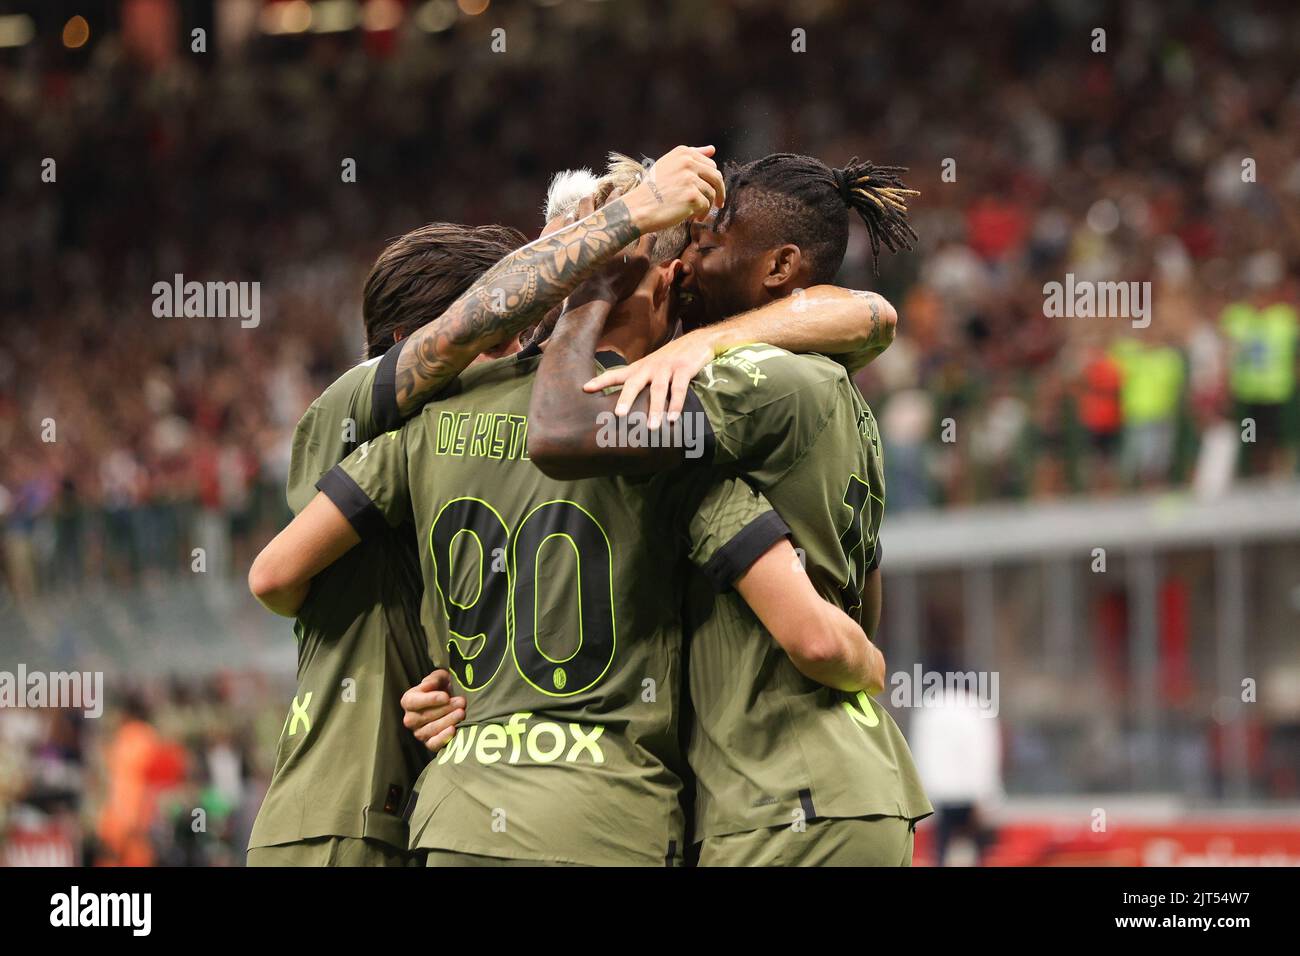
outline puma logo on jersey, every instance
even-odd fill
[[[879,725],[880,721],[874,709],[873,703],[865,691],[859,691],[852,700],[842,700],[841,704],[852,721],[857,724],[869,728],[873,728]]]
[[[701,374],[705,376],[706,380],[702,384],[705,389],[712,389],[720,381],[725,381],[725,379],[718,379],[713,364],[708,364],[701,370]]]
[[[314,692],[307,691],[300,704],[299,698],[295,695],[291,704],[291,712],[286,718],[285,726],[282,730],[282,735],[286,734],[291,737],[296,735],[301,724],[304,729],[304,733],[309,733],[311,729],[311,721],[308,711]]]
[[[370,453],[373,439],[360,444],[357,449],[357,461],[364,461]],[[384,434],[390,441],[398,439],[401,429],[395,429]]]

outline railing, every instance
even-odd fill
[[[1000,715],[1007,740],[1007,785],[1012,791],[1052,793],[1104,790],[1178,793],[1209,801],[1293,797],[1300,770],[1300,554],[1300,484],[1247,486],[1210,501],[1183,494],[907,514],[884,522],[882,533],[886,593],[881,637],[892,673],[910,687],[917,673],[974,671],[998,675]],[[906,706],[896,714],[907,725]]]

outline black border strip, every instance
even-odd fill
[[[375,377],[372,392],[372,418],[380,433],[391,431],[399,427],[403,423],[398,405],[396,389],[396,364],[403,348],[408,340],[402,339],[386,352],[380,361]]]
[[[388,526],[383,514],[349,474],[340,465],[336,465],[316,483],[317,489],[324,494],[336,505],[364,541],[387,530]]]
[[[747,571],[751,565],[777,542],[791,534],[791,530],[777,512],[769,511],[756,518],[734,535],[705,565],[702,570],[709,579],[717,592],[722,593],[730,589],[735,581]]]
[[[696,416],[696,420],[702,423],[702,432],[704,448],[700,457],[696,459],[686,459],[691,465],[709,466],[713,463],[716,451],[716,439],[714,429],[701,401],[693,386],[688,385],[683,411],[684,415]]]
[[[883,553],[883,546],[879,538],[875,541],[873,555],[871,561],[866,569],[867,573],[871,573],[880,567]]]
[[[668,844],[667,851],[665,857],[665,867],[673,867],[677,853],[677,839],[671,839]]]
[[[798,795],[802,809],[805,815],[805,820],[810,822],[816,820],[817,817],[812,799],[811,791],[808,787],[799,791]]]

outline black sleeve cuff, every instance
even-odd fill
[[[373,385],[372,400],[372,417],[379,433],[384,433],[398,428],[402,422],[397,400],[396,387],[396,365],[407,339],[402,339],[386,352],[379,363]]]
[[[701,401],[693,388],[688,385],[683,410],[684,415],[693,416],[698,423],[703,445],[702,453],[698,458],[686,460],[691,464],[709,466],[713,463],[716,451],[716,437],[710,421]]]
[[[772,545],[791,534],[789,527],[776,511],[769,511],[752,521],[742,529],[708,561],[702,570],[719,593],[726,592]]]
[[[388,526],[382,513],[355,481],[340,465],[336,465],[316,483],[317,489],[331,500],[347,519],[362,540],[370,539],[387,530]]]
[[[876,570],[880,567],[883,551],[883,544],[878,538],[875,543],[873,554],[866,570],[868,574]]]

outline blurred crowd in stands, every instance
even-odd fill
[[[87,720],[76,710],[0,710],[0,866],[64,865],[135,866],[242,866],[248,834],[266,788],[282,719],[282,694],[261,675],[224,673],[210,678],[146,682],[111,688],[112,707],[99,720]]]
[[[801,18],[772,3],[626,5],[613,17],[588,4],[514,8],[429,35],[408,21],[379,43],[358,33],[254,38],[241,50],[145,63],[111,33],[73,62],[38,48],[0,57],[0,302],[0,498],[6,586],[18,599],[90,575],[121,582],[187,565],[200,542],[220,567],[239,568],[280,521],[289,431],[314,394],[360,355],[359,287],[383,241],[427,220],[498,221],[535,231],[547,175],[568,165],[599,164],[607,147],[655,155],[678,142],[713,141],[725,158],[796,148],[838,165],[854,154],[911,167],[918,251],[885,259],[875,277],[863,232],[855,229],[841,282],[885,292],[901,312],[899,340],[859,381],[883,422],[891,510],[1189,484],[1198,468],[1293,476],[1300,425],[1296,388],[1300,244],[1300,64],[1286,39],[1300,29],[1300,9],[1263,2],[1216,23],[1194,16],[1195,4],[1119,5],[1088,13],[1065,4],[895,5],[879,10],[828,1]],[[152,287],[179,274],[192,281],[261,281],[261,314],[255,328],[235,318],[155,318]],[[1151,283],[1148,319],[1047,317],[1043,285],[1075,279]],[[489,28],[506,26],[507,52],[492,53]],[[794,28],[807,30],[807,53],[791,51]],[[1106,52],[1094,52],[1096,22],[1107,25]],[[55,160],[55,182],[42,182],[43,158]],[[344,159],[356,160],[356,182],[344,182]]]
[[[506,223],[534,233],[548,176],[560,168],[599,165],[608,148],[655,156],[681,142],[716,144],[721,158],[745,159],[788,148],[840,166],[853,155],[911,167],[917,251],[882,258],[879,276],[856,223],[840,282],[885,293],[901,314],[896,344],[858,379],[883,425],[890,511],[1222,484],[1239,476],[1295,477],[1300,424],[1296,379],[1300,325],[1300,6],[1266,0],[1211,17],[1197,2],[901,4],[632,1],[617,4],[501,4],[430,34],[407,17],[394,32],[262,36],[193,56],[180,39],[145,56],[111,28],[77,52],[42,42],[0,54],[0,607],[74,587],[159,583],[196,561],[237,577],[286,516],[282,495],[291,429],[314,395],[361,355],[360,285],[385,241],[429,220]],[[0,830],[11,834],[5,853],[91,862],[238,862],[283,715],[283,698],[252,678],[140,685],[103,721],[74,720],[61,711],[0,713]],[[261,282],[260,318],[155,318],[153,286],[179,274],[192,281]],[[1044,283],[1080,280],[1150,283],[1150,325],[1130,317],[1070,318],[1045,314]],[[493,52],[492,28],[505,27],[506,51]]]

